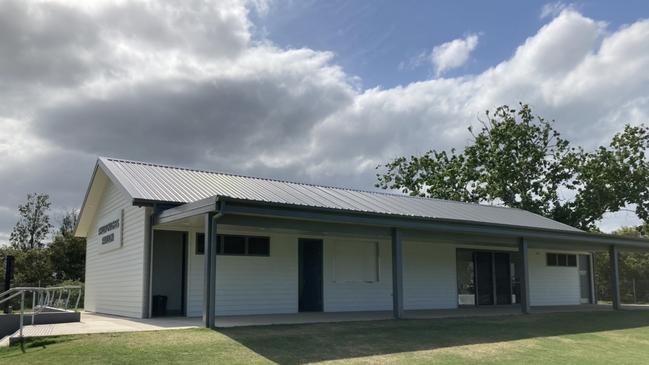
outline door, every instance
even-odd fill
[[[299,239],[298,244],[299,296],[299,312],[317,312],[323,310],[323,241],[318,239]]]
[[[587,304],[592,303],[592,293],[591,270],[591,263],[589,255],[579,255],[579,269],[580,291],[581,304]]]
[[[508,253],[494,253],[494,272],[496,299],[496,304],[503,305],[512,304],[512,281],[510,271],[510,257]]]
[[[493,268],[492,254],[489,252],[474,252],[475,266],[477,301],[477,305],[494,305],[494,291]]]
[[[152,261],[151,291],[152,297],[152,316],[173,316],[186,315],[185,296],[186,287],[187,233],[178,231],[171,231],[155,230],[154,235]]]
[[[473,251],[458,249],[456,256],[457,275],[458,293],[458,305],[475,305],[476,301],[474,259]]]

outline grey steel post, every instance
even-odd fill
[[[520,294],[521,296],[520,300],[521,308],[522,313],[526,314],[530,314],[530,304],[529,281],[529,272],[528,249],[528,244],[525,238],[521,237],[519,240],[519,253],[520,259],[519,272],[518,274],[520,282]]]
[[[400,231],[396,228],[392,228],[391,232],[392,242],[391,246],[392,250],[392,268],[393,290],[393,315],[395,319],[403,318],[403,274],[402,251],[402,243]]]
[[[205,268],[204,275],[203,319],[205,328],[215,328],[215,296],[216,264],[216,242],[217,238],[216,231],[216,225],[214,221],[214,213],[209,213],[205,215],[205,245],[204,266]]]
[[[611,272],[611,286],[610,284],[613,309],[619,310],[621,306],[620,296],[619,279],[619,251],[616,245],[611,245],[609,249],[609,253]]]

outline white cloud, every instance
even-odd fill
[[[550,17],[555,17],[565,10],[576,10],[577,8],[574,3],[567,3],[558,1],[556,2],[548,3],[543,6],[539,15],[540,19],[544,19]]]
[[[537,113],[558,121],[556,127],[568,138],[587,147],[603,143],[626,122],[642,122],[649,114],[649,77],[645,70],[649,69],[649,21],[639,21],[617,30],[570,10],[565,10],[520,45],[512,57],[478,75],[428,80],[388,89],[359,89],[353,75],[346,75],[329,52],[306,49],[281,49],[267,39],[253,39],[248,12],[252,2],[236,1],[148,3],[120,1],[81,6],[72,3],[15,1],[0,2],[0,41],[0,53],[12,56],[0,59],[0,82],[13,85],[0,91],[0,186],[4,187],[0,207],[0,232],[9,232],[16,207],[29,191],[51,192],[56,207],[69,208],[81,203],[95,158],[99,154],[336,185],[371,188],[375,180],[374,166],[396,156],[450,147],[462,148],[469,138],[466,128],[483,111],[503,103],[530,102]],[[463,46],[446,47],[439,62],[440,73],[466,62],[479,39],[476,34],[457,41]]]
[[[478,34],[470,34],[464,38],[459,38],[434,47],[429,57],[435,69],[436,75],[439,76],[446,71],[462,66],[468,61],[469,57],[478,44],[479,38]]]

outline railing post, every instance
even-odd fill
[[[67,310],[69,304],[70,294],[70,289],[66,289],[66,295],[67,293],[65,304],[65,308],[63,308]]]
[[[75,305],[74,311],[76,312],[77,311],[81,296],[82,292],[82,288],[80,286],[78,290],[79,291],[78,294],[77,299]]]
[[[35,310],[36,304],[36,291],[32,291],[32,312],[31,325],[34,325],[35,323],[35,314],[36,308]]]
[[[23,289],[21,292],[21,301],[20,320],[20,337],[22,341],[23,336],[23,332],[24,312],[24,296],[25,292]]]

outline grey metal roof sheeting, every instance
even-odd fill
[[[118,181],[134,199],[165,202],[188,203],[215,196],[262,202],[344,210],[344,211],[374,213],[410,217],[477,222],[567,231],[580,231],[575,228],[524,210],[402,195],[322,186],[243,176],[110,158],[99,158],[100,162]]]

